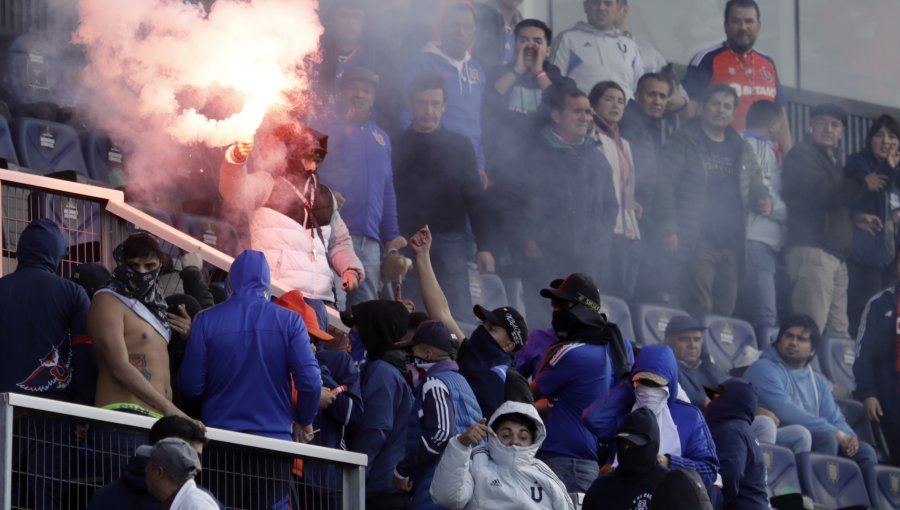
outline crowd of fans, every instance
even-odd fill
[[[224,294],[206,284],[199,257],[188,254],[175,265],[150,234],[132,234],[115,251],[115,269],[83,264],[68,282],[54,274],[67,244],[55,222],[36,219],[18,239],[18,270],[0,280],[3,391],[23,392],[157,418],[195,432],[145,436],[111,430],[124,454],[135,453],[122,482],[97,494],[90,508],[167,504],[217,509],[216,500],[195,485],[203,425],[365,453],[367,508],[574,508],[571,494],[585,493],[584,508],[769,508],[760,442],[853,458],[873,494],[877,454],[847,425],[827,380],[810,366],[824,336],[857,337],[856,391],[869,421],[881,425],[895,465],[900,465],[900,391],[896,225],[900,217],[900,124],[887,114],[874,121],[863,149],[842,164],[837,156],[848,114],[835,104],[813,107],[808,134],[793,144],[774,62],[753,48],[761,26],[759,8],[754,0],[729,0],[724,13],[725,43],[698,52],[681,81],[653,47],[639,43],[625,30],[628,0],[585,0],[586,20],[555,36],[542,20],[522,19],[519,0],[446,1],[434,6],[434,21],[418,27],[368,27],[373,5],[360,0],[331,0],[320,7],[325,29],[318,58],[307,63],[321,111],[305,125],[282,123],[227,148],[217,187],[226,206],[248,213],[248,248],[234,259]],[[227,507],[249,492],[265,508],[337,506],[343,481],[338,467],[309,460],[300,468],[275,459],[244,474],[274,477],[285,484],[265,492],[223,473],[216,496]],[[781,326],[775,338],[739,378],[731,378],[705,354],[702,315],[740,316],[759,329]],[[601,311],[601,291],[631,301],[666,303],[689,312],[666,326],[664,345],[637,348]],[[501,289],[506,301],[494,310],[472,304],[471,280]],[[46,461],[49,443],[29,452],[21,461],[50,480],[65,468]],[[158,286],[160,271],[179,267],[184,294],[164,296]],[[254,171],[254,162],[274,155],[288,161],[283,173]],[[338,308],[349,335],[328,326],[327,306]],[[273,302],[269,290],[272,278],[296,290]],[[308,487],[302,502],[288,497],[291,478]],[[681,126],[664,138],[663,122],[677,117]],[[49,483],[30,486],[36,493],[52,492]],[[49,433],[60,433],[58,424],[38,422]]]

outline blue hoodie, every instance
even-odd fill
[[[812,432],[821,431],[830,432],[839,429],[851,435],[856,435],[845,419],[835,402],[828,382],[823,375],[812,370],[808,363],[803,368],[795,369],[786,364],[776,350],[776,344],[772,343],[764,351],[760,359],[748,368],[743,378],[752,383],[759,397],[759,405],[773,411],[783,425],[802,425]]]
[[[853,231],[853,241],[850,259],[859,264],[874,268],[881,269],[888,268],[893,260],[896,239],[892,232],[882,228],[875,236],[854,226]],[[866,148],[860,152],[850,155],[847,159],[844,172],[847,178],[863,178],[870,173],[875,173],[883,175],[889,178],[891,182],[895,182],[900,172],[897,168],[891,168],[889,163],[885,162],[879,163],[870,149]],[[890,185],[880,192],[866,191],[864,196],[851,205],[851,213],[863,213],[877,216],[885,226],[892,209],[890,196],[895,187]]]
[[[343,119],[333,114],[321,120],[311,123],[312,127],[328,135],[329,153],[319,168],[318,173],[324,184],[347,199],[340,213],[351,235],[368,237],[385,243],[399,236],[396,200],[393,178],[391,141],[387,134],[370,119],[361,125]]]
[[[65,400],[74,399],[77,366],[73,366],[73,345],[88,343],[86,319],[90,303],[84,290],[76,284],[57,275],[56,271],[67,250],[67,243],[56,223],[48,219],[40,219],[30,224],[19,237],[16,253],[18,264],[15,272],[0,279],[0,343],[2,350],[0,357],[0,392],[15,392]]]
[[[450,61],[449,57],[444,54],[436,43],[430,42],[419,56],[412,61],[407,71],[407,90],[415,77],[426,71],[436,71],[444,77],[447,85],[447,104],[441,120],[441,127],[466,136],[471,142],[475,151],[476,159],[479,169],[485,169],[485,158],[481,139],[482,131],[481,115],[482,111],[482,98],[487,85],[487,78],[481,65],[467,54],[465,59],[457,64]],[[407,111],[404,121],[409,125],[410,116]]]
[[[321,373],[312,351],[307,330],[300,315],[269,302],[270,272],[262,252],[246,250],[235,259],[230,270],[228,283],[233,293],[226,302],[197,314],[192,327],[178,381],[186,397],[202,399],[201,419],[209,426],[285,440],[292,440],[292,419],[302,425],[311,424],[317,412],[321,391]],[[291,406],[291,375],[298,392],[298,405],[294,411]]]
[[[750,427],[759,403],[752,384],[742,380],[733,378],[725,381],[721,384],[720,395],[709,404],[707,411],[709,427],[718,449],[725,504],[730,510],[769,510],[765,462],[758,443]]]
[[[586,426],[600,442],[610,443],[619,429],[622,421],[631,411],[636,401],[635,399],[632,378],[637,373],[646,371],[659,375],[667,380],[669,392],[668,403],[669,410],[678,432],[682,452],[680,456],[668,455],[670,469],[690,469],[696,471],[707,486],[712,485],[716,478],[719,466],[714,442],[701,412],[692,405],[677,399],[678,373],[677,362],[671,348],[663,345],[645,346],[640,352],[635,362],[631,377],[620,382],[607,394],[595,400],[584,412],[583,419]]]

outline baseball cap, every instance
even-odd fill
[[[310,335],[319,340],[326,341],[331,341],[335,337],[321,329],[318,322],[318,318],[314,309],[306,303],[303,294],[296,289],[286,293],[273,302],[276,304],[301,315],[304,322]]]
[[[665,336],[690,331],[706,331],[708,328],[704,326],[697,320],[690,316],[683,315],[681,316],[676,316],[671,318],[665,329]]]
[[[662,376],[648,371],[641,371],[633,375],[632,380],[634,382],[641,380],[647,380],[652,382],[662,387],[668,386],[668,380]]]
[[[637,433],[624,431],[615,435],[614,439],[624,440],[637,446],[643,446],[649,443],[650,439],[648,435]]]
[[[839,120],[842,124],[846,125],[848,115],[845,109],[833,103],[826,103],[815,106],[811,109],[809,118],[813,119],[819,116],[830,116]]]
[[[148,445],[139,446],[135,453],[139,457],[149,459],[164,469],[167,473],[176,478],[182,478],[193,475],[201,469],[200,459],[196,451],[190,444],[179,438],[171,437],[162,439],[152,446]]]
[[[565,301],[583,305],[580,307],[573,307],[572,312],[579,320],[587,324],[606,324],[606,320],[601,310],[600,292],[597,286],[591,278],[582,273],[573,273],[561,281],[556,279],[551,283],[550,288],[545,288],[540,291],[540,295],[545,298]]]
[[[338,80],[338,85],[341,89],[352,81],[357,80],[364,81],[372,85],[377,88],[380,82],[378,75],[369,70],[362,67],[353,67],[348,69],[341,74]]]
[[[401,348],[410,347],[414,345],[427,345],[447,352],[450,356],[455,358],[458,351],[460,341],[442,322],[435,320],[428,320],[421,323],[411,339],[403,342],[396,343],[394,347]]]
[[[505,329],[518,349],[523,347],[528,334],[528,330],[525,320],[522,316],[515,308],[509,307],[501,307],[493,310],[489,310],[477,304],[473,309],[475,315],[481,320],[490,322]]]

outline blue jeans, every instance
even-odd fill
[[[589,489],[593,482],[599,475],[599,464],[594,461],[583,459],[557,457],[543,460],[566,486],[566,490],[570,493],[577,492],[585,493]]]
[[[366,276],[359,286],[357,290],[346,295],[346,305],[339,309],[349,309],[354,305],[367,301],[378,299],[378,290],[380,285],[382,252],[381,242],[372,238],[364,236],[352,236],[354,251],[361,262]],[[339,290],[339,295],[344,292]]]
[[[746,318],[755,328],[768,327],[777,326],[776,287],[775,279],[778,253],[770,246],[764,243],[756,241],[747,241],[746,264],[743,289],[744,313]]]
[[[873,447],[869,444],[859,440],[859,448],[857,452],[851,459],[857,463],[863,476],[869,494],[874,494],[877,482],[875,472],[875,468],[878,462],[876,453]],[[845,456],[839,447],[840,446],[833,432],[820,430],[818,431],[811,431],[812,441],[812,451],[832,455]]]

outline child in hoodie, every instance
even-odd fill
[[[575,509],[563,483],[543,462],[534,457],[546,436],[546,429],[533,405],[517,402],[507,401],[500,406],[486,425],[483,419],[461,434],[451,438],[437,467],[430,490],[433,501],[449,508],[471,510],[485,508],[561,509]],[[486,440],[487,444],[479,444]]]

